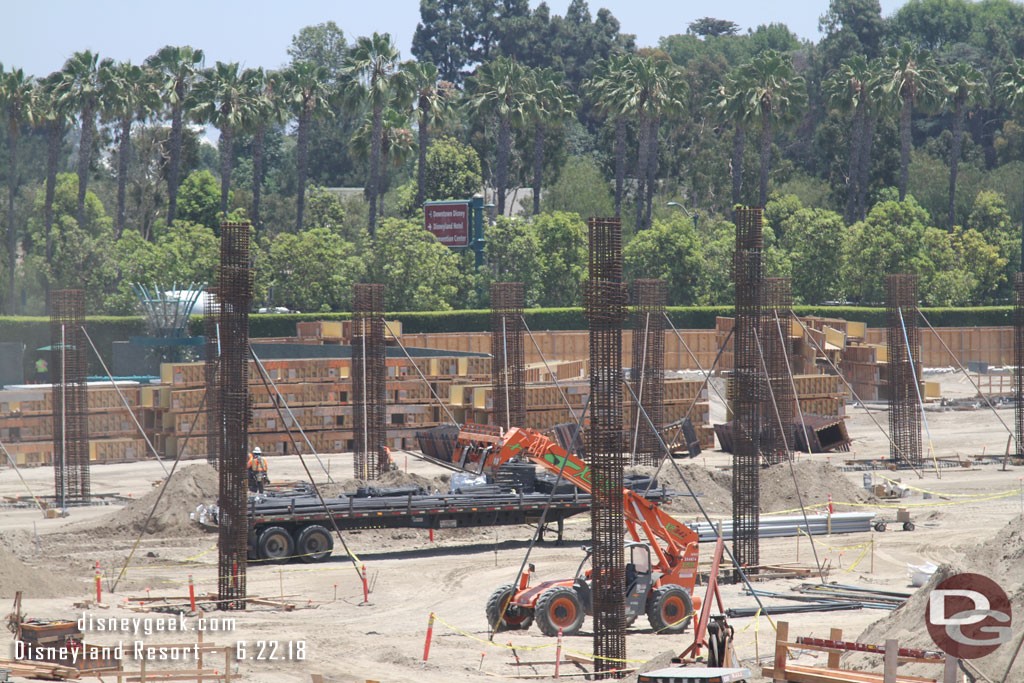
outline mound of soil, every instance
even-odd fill
[[[146,529],[147,534],[165,537],[194,535],[200,527],[189,517],[198,505],[216,502],[219,492],[218,472],[208,464],[204,462],[177,469],[167,485],[167,489]],[[162,486],[155,486],[151,491],[130,503],[121,510],[105,516],[90,526],[93,534],[133,536],[141,532],[160,494]]]
[[[830,493],[834,502],[867,502],[873,499],[867,491],[858,487],[832,465],[819,461],[805,460],[792,464],[804,506],[827,502]],[[771,512],[799,508],[800,504],[789,463],[779,463],[761,471],[760,476],[760,512]]]
[[[0,598],[5,599],[14,597],[16,591],[22,591],[26,598],[53,598],[74,595],[80,592],[85,595],[88,590],[88,585],[43,566],[34,566],[20,559],[5,547],[0,547]]]
[[[659,485],[674,489],[679,493],[665,508],[674,513],[698,513],[699,509],[696,501],[688,495],[688,491],[680,476],[686,479],[693,491],[699,498],[700,502],[709,513],[725,513],[731,511],[731,495],[732,478],[731,474],[717,469],[709,469],[693,464],[679,464],[679,473],[671,464],[665,464],[658,475]],[[645,466],[637,466],[625,469],[626,474],[654,475],[656,468]]]

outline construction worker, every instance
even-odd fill
[[[48,364],[45,358],[41,357],[35,361],[35,368],[37,376],[36,379],[37,383],[41,384],[45,384],[49,382]]]
[[[257,445],[249,455],[247,469],[248,473],[249,491],[262,494],[264,491],[264,484],[268,479],[266,462],[262,455],[262,449]]]

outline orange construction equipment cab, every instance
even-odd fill
[[[626,620],[630,626],[641,613],[645,613],[656,633],[679,633],[684,631],[701,600],[693,594],[698,564],[698,535],[636,492],[623,488],[623,511],[631,542],[626,542]],[[532,567],[522,573],[518,583],[501,586],[488,598],[486,616],[492,629],[526,629],[535,621],[542,632],[549,636],[576,634],[582,626],[585,615],[592,613],[590,548],[573,578],[549,581],[530,586]],[[455,457],[464,468],[474,464],[479,472],[493,471],[509,460],[527,460],[544,467],[588,493],[592,492],[592,470],[587,464],[541,433],[531,429],[513,428],[503,432],[498,427],[467,424],[459,432]]]

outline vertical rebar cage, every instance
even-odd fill
[[[219,312],[220,308],[215,286],[206,289],[206,303],[204,309],[204,351],[205,359],[204,370],[206,426],[206,450],[208,463],[215,468],[219,468],[219,447],[223,436],[218,428],[221,411],[217,369],[220,352]]]
[[[918,276],[910,274],[891,274],[886,276],[888,383],[888,393],[891,459],[897,463],[906,463],[916,467],[922,465],[921,417],[917,384],[920,380],[920,341],[917,320]]]
[[[592,474],[593,489],[591,509],[592,537],[592,577],[595,669],[599,674],[623,667],[617,660],[625,660],[625,570],[623,550],[624,528],[622,485],[625,459],[622,447],[623,416],[622,325],[627,313],[627,296],[622,280],[621,224],[619,220],[591,218],[589,222],[589,277],[584,288],[584,310],[589,322],[589,347],[591,363],[590,389],[591,393],[590,422],[587,432],[587,452]]]
[[[766,422],[761,450],[764,463],[770,465],[791,459],[790,446],[793,442],[793,421],[795,413],[795,398],[790,380],[787,345],[790,327],[789,312],[792,307],[791,278],[765,278],[765,292],[766,306],[762,320],[763,326],[760,336],[769,378],[770,386],[778,411],[778,417],[769,400],[765,418]]]
[[[666,288],[664,280],[654,279],[638,279],[633,282],[632,343],[632,363],[630,371],[632,389],[644,411],[635,406],[631,417],[635,458],[634,464],[655,466],[661,461],[662,451],[656,430],[664,425],[665,347],[665,320]],[[643,417],[643,411],[647,413],[655,429]]]
[[[490,285],[491,307],[492,404],[491,423],[506,428],[524,426],[526,419],[525,381],[524,376],[524,329],[522,316],[524,307],[524,285],[518,282],[495,282]]]
[[[1016,453],[1019,458],[1024,457],[1024,417],[1024,273],[1018,272],[1014,278],[1014,288],[1015,294],[1014,305],[1014,362],[1015,366],[1014,379],[1015,414],[1015,431]]]
[[[759,563],[759,481],[762,426],[770,412],[770,399],[767,389],[767,379],[762,368],[758,337],[763,329],[762,314],[764,299],[762,249],[762,212],[760,208],[736,207],[736,247],[733,264],[733,274],[735,289],[734,374],[736,390],[733,403],[734,425],[733,527],[734,531],[733,552],[736,562],[745,567],[755,568]]]
[[[50,326],[51,336],[49,372],[52,384],[55,497],[60,508],[71,502],[87,502],[90,497],[87,378],[87,343],[82,327],[85,315],[85,294],[83,290],[66,289],[51,291],[51,311]]]
[[[369,480],[378,479],[388,467],[386,421],[386,351],[384,333],[385,285],[357,283],[353,285],[352,344],[352,400],[354,440],[354,476],[359,479]]]
[[[220,337],[220,355],[216,365],[219,401],[217,423],[222,428],[219,434],[219,491],[218,586],[218,609],[245,609],[247,556],[247,480],[248,430],[250,411],[248,388],[249,352],[249,311],[252,295],[252,275],[249,252],[251,225],[247,223],[223,223],[221,229],[221,247],[217,283],[219,305],[218,322]]]

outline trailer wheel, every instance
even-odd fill
[[[874,524],[874,530],[877,532],[884,532],[887,527],[886,523],[881,521]]]
[[[260,534],[258,544],[259,557],[263,560],[283,560],[289,558],[293,555],[294,545],[291,534],[285,528],[273,526],[266,529]]]
[[[297,553],[303,562],[308,563],[320,561],[329,557],[333,549],[333,540],[329,531],[321,525],[311,525],[303,528],[299,534],[296,544]]]
[[[908,521],[903,523],[903,530],[906,531],[914,531],[915,527],[914,523],[910,521]]]
[[[658,634],[667,634],[682,633],[690,623],[694,612],[690,596],[686,590],[676,585],[669,585],[657,589],[649,595],[647,606],[647,616],[653,630]]]
[[[539,596],[535,609],[535,618],[540,631],[551,638],[558,635],[560,628],[565,636],[575,635],[581,629],[585,615],[585,610],[577,593],[571,588],[559,586],[547,590]]]
[[[516,592],[513,584],[506,584],[495,590],[488,599],[486,606],[486,616],[489,627],[493,630],[500,620],[500,625],[497,630],[526,630],[533,623],[534,617],[532,610],[509,604],[502,617],[501,611],[506,602],[512,598]]]

